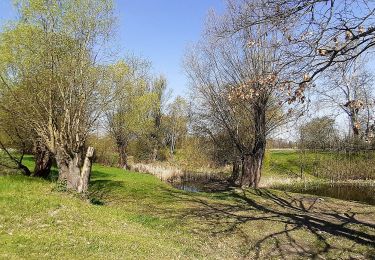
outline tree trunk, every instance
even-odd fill
[[[152,157],[151,158],[152,162],[155,162],[157,158],[158,150],[158,148],[156,147],[153,148]]]
[[[253,155],[244,155],[243,166],[242,171],[241,186],[245,188],[250,187],[254,188],[258,188],[259,183],[261,176],[261,171],[264,154],[264,151],[259,151],[259,152]]]
[[[172,134],[171,138],[170,149],[170,153],[171,157],[173,157],[175,149],[176,142],[176,138],[174,134]]]
[[[80,181],[80,177],[81,169],[80,170],[81,162],[81,154],[79,153],[75,153],[73,159],[70,160],[68,165],[69,169],[69,173],[67,177],[67,188],[73,190],[78,190],[78,186]]]
[[[357,127],[355,122],[352,122],[352,129],[354,138],[358,138],[360,134],[359,128]]]
[[[92,161],[92,160],[94,153],[94,148],[92,147],[88,147],[88,148],[84,162],[81,173],[80,180],[77,191],[79,192],[77,193],[85,193],[88,191],[88,187],[91,175]]]
[[[119,156],[119,162],[118,160],[119,167],[125,169],[129,169],[127,151],[127,144],[123,143],[118,143],[117,145]]]
[[[52,155],[49,151],[44,145],[39,142],[38,141],[35,145],[35,149],[34,154],[35,164],[33,176],[38,177],[46,178],[49,176],[52,164]]]
[[[22,172],[24,175],[29,176],[31,175],[31,173],[29,169],[27,168],[29,167],[27,167],[21,163],[20,164],[19,162],[18,167]]]
[[[259,182],[260,182],[262,165],[265,152],[266,142],[266,134],[265,125],[266,127],[265,106],[261,103],[254,108],[254,141],[253,146],[249,152],[244,154],[243,161],[241,184],[242,187],[247,187],[258,188]]]
[[[67,183],[66,184],[66,188],[68,189],[77,190],[78,184],[79,184],[80,176],[81,157],[80,153],[74,153],[73,157],[70,156],[64,152],[60,151],[58,151],[56,155],[56,161],[59,171],[59,179],[58,177],[59,182]]]
[[[229,180],[234,186],[239,179],[240,175],[240,166],[241,160],[238,158],[236,158],[233,162],[232,174]]]
[[[71,157],[62,152],[58,152],[56,155],[56,159],[57,165],[59,169],[59,181],[66,183],[66,188],[72,190],[76,191],[80,193],[87,191],[91,173],[92,160],[94,151],[94,147],[89,147],[87,151],[83,166],[81,171],[82,159],[80,153],[76,153]]]

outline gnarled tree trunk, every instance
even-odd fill
[[[80,180],[77,191],[80,193],[84,193],[88,191],[88,187],[91,175],[92,161],[92,160],[94,153],[94,148],[92,147],[88,147],[88,148],[84,162],[83,166],[81,171]]]
[[[263,160],[264,154],[264,150],[259,150],[257,153],[253,154],[245,154],[244,156],[242,173],[241,184],[242,187],[247,187],[258,188],[259,183],[261,176],[261,171]]]
[[[74,153],[73,157],[69,156],[65,153],[59,151],[56,156],[56,160],[59,170],[59,181],[66,183],[67,189],[73,190],[79,192],[79,193],[86,192],[88,188],[88,185],[91,173],[91,168],[94,149],[93,147],[89,147],[87,151],[86,155],[82,169],[81,170],[82,162],[81,153]]]
[[[266,120],[265,115],[265,108],[264,104],[260,102],[254,109],[254,141],[253,146],[250,152],[244,154],[243,160],[243,164],[241,184],[242,187],[247,187],[258,188],[259,182],[260,182],[262,165],[264,157],[266,144],[266,135],[265,124]]]

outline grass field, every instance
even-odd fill
[[[263,176],[267,178],[270,177],[286,179],[290,179],[301,178],[314,181],[323,179],[335,181],[356,180],[375,180],[375,169],[373,166],[375,162],[375,153],[372,151],[367,151],[356,153],[313,151],[306,151],[302,152],[295,150],[267,150],[263,170]]]
[[[0,175],[0,259],[38,259],[45,258],[68,259],[171,259],[186,258],[231,259],[235,258],[286,259],[310,258],[371,259],[375,254],[375,207],[356,203],[325,198],[321,200],[311,196],[264,189],[256,190],[230,190],[218,193],[189,193],[177,190],[150,175],[130,172],[119,169],[95,165],[90,190],[90,202],[67,192],[60,192],[56,183],[17,175]],[[32,160],[26,162],[32,167]]]

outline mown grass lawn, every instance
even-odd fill
[[[17,175],[8,175],[0,176],[0,259],[38,259],[45,258],[68,259],[163,259],[194,258],[223,259],[244,258],[277,259],[310,258],[371,259],[375,254],[375,207],[362,204],[325,198],[320,200],[313,196],[289,193],[265,189],[255,190],[230,190],[219,193],[189,193],[177,190],[150,175],[130,172],[119,169],[95,165],[90,190],[90,202],[69,193],[59,191],[56,183]]]

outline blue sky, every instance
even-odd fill
[[[153,65],[153,71],[158,74],[161,73],[167,77],[169,86],[173,91],[175,95],[182,95],[186,92],[187,86],[187,80],[184,74],[181,64],[186,49],[189,44],[197,41],[200,37],[204,24],[205,18],[210,9],[222,10],[224,5],[222,0],[187,0],[183,1],[179,0],[116,0],[116,14],[118,18],[117,38],[115,44],[119,50],[119,56],[129,52],[139,55],[150,60]],[[15,17],[15,12],[12,6],[12,0],[0,0],[0,23]]]
[[[156,73],[163,73],[167,78],[170,86],[173,90],[175,94],[183,94],[187,87],[187,83],[183,71],[181,64],[187,45],[198,40],[202,31],[206,15],[211,7],[217,10],[223,8],[223,0],[187,0],[183,1],[179,0],[117,0],[117,6],[119,21],[119,41],[124,48],[151,59],[154,69]]]

